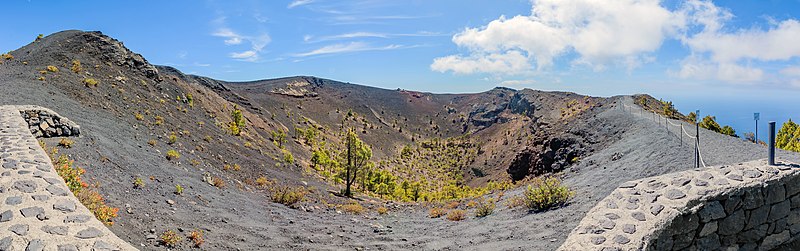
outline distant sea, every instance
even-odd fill
[[[696,98],[677,99],[673,101],[676,107],[681,113],[685,114],[700,109],[700,118],[709,115],[715,116],[717,121],[721,126],[728,125],[734,128],[737,134],[741,137],[747,132],[754,132],[756,123],[753,112],[760,112],[760,119],[758,122],[758,138],[766,142],[768,139],[768,121],[776,121],[776,134],[780,126],[790,118],[796,123],[800,122],[800,97],[792,99],[775,99],[763,97],[728,97]],[[782,95],[785,97],[790,95]]]

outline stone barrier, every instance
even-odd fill
[[[51,110],[46,108],[35,106],[15,106],[27,124],[31,134],[36,137],[53,137],[76,136],[80,135],[80,126],[79,126],[68,119],[59,115]]]
[[[695,169],[626,182],[622,184],[587,213],[585,217],[573,231],[559,250],[771,250],[794,241],[800,236],[800,165],[780,163],[776,166],[768,166],[766,159],[738,164]]]
[[[0,106],[0,251],[23,250],[137,250],[115,235],[88,210],[69,190],[65,182],[56,172],[49,158],[34,136],[38,132],[43,137],[47,135],[58,136],[77,135],[80,131],[78,126],[48,109],[29,106]],[[30,127],[36,122],[37,117],[39,125],[46,123],[47,127],[34,130]],[[53,134],[50,128],[63,129]],[[22,119],[26,114],[28,119]]]

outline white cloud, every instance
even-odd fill
[[[434,63],[430,66],[433,71],[443,72],[451,71],[457,74],[468,74],[484,72],[485,73],[491,73],[518,74],[530,70],[532,66],[529,62],[528,58],[518,51],[514,50],[501,53],[493,53],[482,55],[472,55],[465,57],[458,55],[452,55],[434,59]]]
[[[743,59],[752,59],[764,61],[788,60],[792,58],[800,56],[800,23],[796,20],[785,20],[765,31],[757,28],[753,28],[729,33],[708,29],[689,38],[684,42],[695,52],[707,52],[711,54],[711,59],[717,62],[736,62]]]
[[[685,58],[680,64],[681,69],[677,72],[669,72],[674,76],[686,79],[690,79],[707,80],[712,79],[721,80],[730,83],[752,83],[763,80],[765,75],[763,70],[750,66],[743,66],[733,63],[719,63],[711,61],[700,56],[695,55]]]
[[[418,47],[416,46],[390,45],[384,46],[372,46],[366,43],[362,42],[352,42],[350,43],[343,43],[324,46],[320,48],[307,52],[303,53],[299,53],[292,55],[295,57],[304,57],[321,55],[346,53],[355,52],[368,51],[389,50],[409,48]]]
[[[342,40],[360,38],[382,38],[405,37],[421,37],[442,36],[442,34],[440,33],[421,31],[416,33],[391,33],[369,32],[353,32],[334,35],[325,36],[321,36],[315,39],[315,37],[310,35],[304,35],[304,42],[312,43],[335,40]]]
[[[296,7],[309,4],[315,1],[313,0],[295,0],[293,1],[286,7],[290,9]]]
[[[638,0],[604,1],[582,0],[565,1],[555,0],[534,0],[530,16],[501,17],[480,28],[468,28],[453,37],[453,42],[458,46],[467,48],[472,61],[498,62],[488,57],[496,57],[514,51],[516,56],[525,56],[528,60],[528,66],[535,62],[536,68],[540,70],[551,66],[555,58],[569,52],[575,52],[579,57],[576,61],[580,63],[599,66],[621,60],[627,65],[637,65],[634,61],[647,53],[653,52],[659,48],[664,38],[679,29],[681,23],[675,21],[676,14],[661,6],[659,0]],[[435,59],[432,67],[439,71],[465,72],[463,62],[463,56],[455,55]],[[520,69],[506,69],[501,65],[471,72],[503,73],[518,73]],[[522,64],[504,64],[509,67],[517,67]],[[446,66],[448,61],[459,65]]]
[[[800,58],[800,22],[796,19],[777,20],[773,18],[767,18],[767,27],[752,25],[734,29],[729,27],[735,16],[730,10],[716,6],[711,0],[689,0],[679,3],[674,9],[668,9],[658,0],[627,0],[607,1],[585,0],[531,0],[532,5],[531,14],[509,17],[502,16],[481,27],[469,27],[453,36],[452,41],[459,47],[465,49],[464,53],[435,58],[430,66],[433,71],[461,74],[484,73],[499,75],[515,75],[546,71],[559,59],[568,59],[572,66],[587,66],[599,72],[610,66],[621,66],[629,71],[656,60],[654,54],[659,51],[665,41],[674,39],[684,45],[688,54],[678,65],[678,69],[667,71],[671,76],[736,83],[754,83],[762,81],[774,81],[775,73],[763,67],[767,63],[784,62]],[[785,82],[790,82],[782,72]]]
[[[236,52],[229,54],[231,58],[244,61],[255,62],[260,59],[259,54],[271,40],[270,36],[265,33],[255,36],[248,36],[242,35],[227,27],[217,28],[217,30],[211,35],[224,38],[226,39],[222,42],[226,45],[239,45],[246,41],[250,43],[250,50],[236,53]],[[224,26],[224,19],[218,19],[213,22],[215,22],[219,25]]]
[[[499,86],[510,86],[529,85],[534,84],[537,82],[534,80],[526,79],[524,80],[507,80],[500,82]]]
[[[780,21],[769,19],[769,28],[765,30],[761,28],[755,27],[743,29],[732,30],[725,25],[735,17],[730,11],[719,7],[708,1],[692,0],[685,3],[680,11],[686,18],[686,30],[695,32],[685,32],[679,38],[690,50],[692,54],[682,61],[680,77],[685,78],[708,79],[715,79],[731,83],[756,83],[764,80],[767,73],[762,69],[753,65],[757,63],[784,61],[800,57],[800,24],[797,20],[791,19]]]
[[[249,59],[257,57],[257,52],[252,50],[248,50],[240,53],[231,53],[230,56],[231,58],[238,59]]]
[[[800,66],[789,66],[780,70],[780,72],[782,75],[789,76],[800,77]]]
[[[227,45],[236,45],[241,43],[242,41],[242,36],[232,31],[231,29],[227,28],[220,28],[211,35],[226,38],[223,42]]]

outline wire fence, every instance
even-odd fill
[[[648,111],[640,107],[625,105],[627,104],[622,104],[621,108],[622,108],[624,112],[644,118],[652,121],[659,126],[663,126],[667,131],[678,139],[681,146],[685,144],[690,147],[694,147],[696,154],[696,166],[706,167],[706,163],[703,160],[699,142],[699,131],[694,124],[690,124],[679,120],[675,123],[670,119],[654,112]],[[693,135],[686,130],[687,126],[691,129],[695,129],[695,134]],[[684,134],[687,139],[688,140],[684,140]],[[689,142],[688,139],[690,139],[694,142]]]

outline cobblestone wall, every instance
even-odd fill
[[[736,165],[702,168],[632,181],[622,184],[590,211],[569,236],[559,250],[770,250],[795,240],[800,234],[800,166],[793,164],[781,164],[777,166],[767,166],[765,159]]]
[[[16,106],[16,108],[27,124],[30,131],[35,137],[50,137],[73,136],[78,136],[80,133],[80,126],[79,126],[68,119],[60,116],[51,110],[46,108],[35,106]]]
[[[56,172],[49,158],[39,145],[29,126],[30,122],[26,122],[21,115],[28,114],[32,107],[0,106],[0,250],[137,250],[119,238],[94,217],[90,211],[80,203],[68,189],[64,181]],[[33,109],[39,118],[48,118],[61,121],[51,125],[68,125],[73,135],[78,133],[77,126],[48,109]],[[46,112],[49,116],[42,116]],[[66,131],[61,131],[62,136]]]

